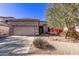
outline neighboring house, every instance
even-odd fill
[[[1,16],[0,17],[0,22],[4,22],[5,24],[6,20],[15,20],[15,18],[13,17],[9,17],[5,16],[7,17]]]
[[[79,26],[77,26],[75,27],[77,32],[79,32]],[[64,29],[64,31],[67,31],[68,30],[66,26]]]
[[[76,31],[79,32],[79,26],[76,26]]]
[[[0,37],[7,36],[10,34],[10,28],[9,30],[10,26],[6,23],[6,20],[14,20],[16,18],[12,17],[8,17],[0,16]]]
[[[0,37],[8,36],[9,34],[9,26],[7,24],[0,22]]]

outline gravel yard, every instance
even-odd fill
[[[30,53],[37,55],[79,55],[79,40],[74,42],[75,41],[73,41],[70,39],[66,39],[63,37],[55,36],[51,36],[49,37],[40,37],[38,38],[43,38],[44,39],[48,42],[53,46],[53,49],[51,50],[47,50],[36,48],[33,44],[30,49]]]

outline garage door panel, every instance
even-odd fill
[[[35,33],[34,27],[14,27],[14,35],[34,35]]]

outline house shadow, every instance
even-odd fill
[[[0,56],[24,56],[29,54],[25,52],[26,53],[18,53],[13,51],[17,50],[19,52],[23,50],[19,48],[21,48],[28,47],[28,40],[27,43],[26,42],[27,46],[24,44],[25,40],[18,39],[14,39],[13,37],[13,39],[9,38],[0,38]],[[21,50],[18,50],[19,49]]]

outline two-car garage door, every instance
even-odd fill
[[[31,27],[33,26],[29,27],[14,27],[14,35],[37,35],[37,30],[35,30],[35,27]]]

